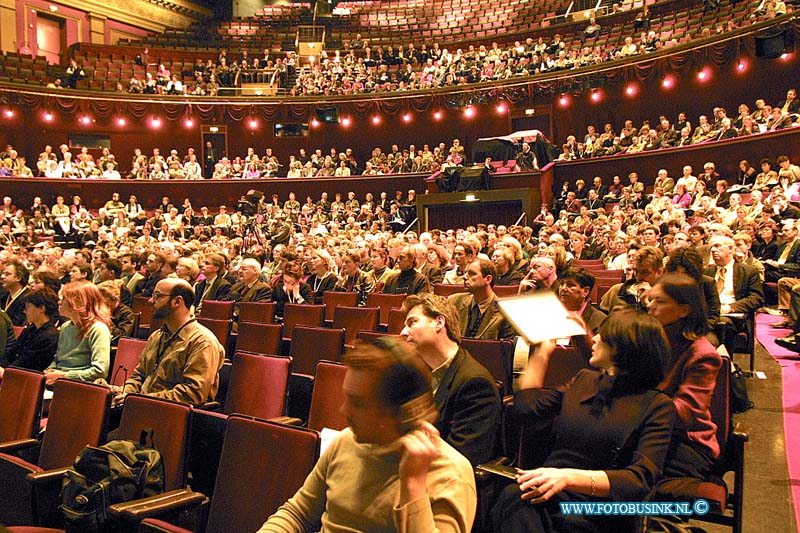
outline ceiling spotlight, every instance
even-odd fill
[[[412,115],[409,113],[405,113],[402,118],[402,120],[406,123],[410,123],[412,119]]]
[[[440,111],[436,111],[433,115],[434,120],[438,120],[437,121],[442,119],[442,114]]]
[[[117,123],[119,127],[125,126],[127,122],[125,118],[121,117],[117,119]]]
[[[371,120],[374,125],[379,125],[381,122],[381,117],[378,115],[374,115]]]
[[[8,118],[13,118],[14,116],[14,111],[10,109],[6,109],[8,110],[5,110],[4,115]]]
[[[258,121],[255,119],[250,119],[249,121],[249,125],[250,129],[256,129],[258,126]]]
[[[193,119],[189,118],[184,121],[185,128],[191,128],[194,126],[194,122]]]
[[[351,118],[349,117],[343,117],[341,120],[341,125],[344,127],[349,127],[351,124]]]
[[[507,105],[504,103],[499,103],[496,108],[496,112],[499,114],[505,114],[508,110]]]
[[[313,118],[310,123],[311,127],[316,128],[320,125],[320,122],[315,118]]]

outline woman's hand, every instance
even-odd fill
[[[45,369],[44,373],[46,381],[46,385],[53,385],[57,380],[62,378],[66,378],[67,374],[65,372],[54,369]]]
[[[438,430],[431,424],[423,421],[419,423],[417,428],[402,437],[400,441],[402,448],[402,455],[398,471],[401,487],[401,505],[415,500],[427,494],[426,479],[431,464],[440,454],[440,438]]]
[[[533,504],[544,502],[561,492],[569,488],[571,481],[571,473],[570,469],[549,468],[540,468],[532,470],[524,471],[516,477],[520,488],[523,493],[521,497],[524,500],[528,500]]]

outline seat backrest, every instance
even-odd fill
[[[447,297],[447,296],[461,292],[466,292],[466,287],[462,284],[454,285],[448,284],[443,284],[434,284],[433,290],[434,294],[441,296]]]
[[[111,374],[109,384],[117,386],[122,386],[128,378],[132,376],[134,370],[138,364],[141,355],[147,342],[146,340],[132,338],[130,337],[123,337],[119,339],[116,355],[114,361],[114,368],[111,369]]]
[[[223,347],[227,350],[229,340],[232,326],[232,320],[229,319],[225,320],[213,319],[201,317],[197,319],[197,322],[207,328],[212,332]]]
[[[49,410],[46,430],[43,438],[39,456],[38,465],[45,470],[60,468],[71,465],[80,451],[87,445],[97,446],[105,436],[106,422],[111,396],[109,389],[103,386],[66,379],[62,379],[55,382],[53,398]]]
[[[151,322],[153,311],[153,307],[149,300],[149,297],[141,296],[134,296],[132,302],[132,311],[141,313],[140,326],[149,326]]]
[[[511,373],[513,349],[513,343],[509,340],[486,340],[467,338],[462,338],[461,343],[461,347],[468,351],[477,361],[487,368],[495,380],[503,384],[503,388],[507,390],[510,386],[511,382]]]
[[[554,351],[551,357],[544,380],[544,387],[550,388],[554,388],[567,382],[582,369],[589,367],[589,359],[591,352],[587,353],[580,349],[574,346],[563,347],[559,346]]]
[[[139,441],[142,430],[153,430],[154,447],[160,452],[165,470],[165,490],[172,490],[184,486],[186,452],[189,432],[189,420],[193,408],[189,405],[141,395],[129,395],[125,399],[118,435],[119,439]]]
[[[276,302],[241,302],[239,309],[239,322],[268,323],[274,323],[275,313]]]
[[[343,364],[327,361],[320,361],[317,366],[308,420],[307,428],[319,431],[326,427],[337,430],[343,429],[348,425],[346,417],[341,413],[341,407],[344,401],[343,385],[346,368]]]
[[[326,304],[325,316],[324,320],[330,322],[334,320],[334,315],[335,309],[339,306],[343,306],[354,307],[358,305],[358,292],[345,292],[327,291],[323,293],[323,304]]]
[[[355,341],[359,330],[376,331],[378,327],[379,315],[379,308],[339,306],[335,309],[333,324],[333,328],[341,328],[345,329],[345,344],[350,345]]]
[[[292,340],[295,327],[299,325],[320,327],[323,325],[325,310],[324,304],[319,305],[301,304],[290,304],[286,303],[284,307],[284,337]]]
[[[288,380],[291,364],[291,359],[283,357],[274,357],[238,352],[234,355],[227,394],[224,405],[224,413],[229,414],[235,413],[264,418],[272,418],[284,415]]]
[[[45,379],[43,373],[17,368],[7,368],[0,384],[0,442],[32,438],[38,433]]]
[[[387,294],[376,292],[367,294],[366,307],[379,307],[379,324],[384,325],[388,324],[389,318],[389,314],[392,309],[400,309],[407,294]]]
[[[233,531],[256,531],[270,515],[299,489],[314,466],[319,455],[319,434],[313,430],[239,416],[231,416],[228,420],[206,531],[208,533],[225,533]]]
[[[204,300],[201,307],[201,311],[198,316],[203,318],[219,320],[227,320],[232,319],[234,308],[234,301],[229,301]]]
[[[730,389],[731,359],[727,356],[721,356],[722,363],[717,376],[716,383],[709,407],[712,421],[717,425],[717,437],[720,448],[724,450],[729,436],[731,424]]]
[[[513,285],[501,286],[497,285],[493,287],[493,290],[498,297],[503,297],[516,296],[519,291],[519,285]]]
[[[321,360],[339,361],[344,349],[345,333],[344,329],[303,326],[296,326],[290,347],[290,353],[293,363],[293,372],[303,374],[314,375],[317,363]]]
[[[391,309],[389,313],[389,317],[387,327],[387,332],[391,334],[400,334],[405,326],[405,317],[403,311],[400,309]]]
[[[280,324],[266,323],[239,322],[236,346],[236,350],[241,351],[260,354],[280,355],[280,346],[283,328]]]
[[[368,331],[362,330],[357,333],[357,342],[360,341],[369,343],[383,337],[390,337],[399,340],[401,339],[400,335],[396,334],[390,334],[382,332]]]

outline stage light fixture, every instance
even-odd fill
[[[192,128],[194,125],[194,121],[192,120],[194,119],[188,118],[184,121],[184,126],[187,128]]]
[[[411,122],[413,117],[412,117],[411,113],[405,113],[402,117],[403,122],[408,123],[410,123]]]
[[[45,112],[43,115],[43,119],[47,122],[52,122],[54,118],[51,112]]]
[[[117,122],[118,126],[123,127],[128,123],[124,117],[119,117],[117,120]]]
[[[375,125],[379,125],[381,122],[381,117],[378,115],[374,115],[371,120],[374,126]]]
[[[320,123],[316,118],[313,118],[310,122],[311,127],[315,128],[319,127]]]
[[[256,129],[258,126],[258,121],[255,119],[250,119],[248,123],[249,128],[252,129]]]
[[[151,127],[154,128],[160,128],[161,126],[161,122],[160,118],[156,117],[153,117],[150,122]]]
[[[350,117],[343,117],[340,122],[343,127],[350,127],[352,122]]]
[[[496,112],[501,115],[506,113],[508,110],[508,106],[504,103],[499,103],[496,107]]]
[[[438,121],[442,119],[442,112],[439,111],[435,111],[433,115],[434,120]]]
[[[472,118],[476,115],[476,111],[474,107],[470,106],[464,109],[463,113],[466,118]]]

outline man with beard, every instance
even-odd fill
[[[191,315],[190,308],[194,300],[194,291],[186,281],[176,278],[166,278],[158,282],[150,300],[153,306],[153,319],[163,321],[163,327],[150,335],[137,366],[122,388],[114,391],[118,393],[113,401],[113,405],[121,405],[127,393],[136,393],[197,406],[214,399],[218,390],[219,380],[218,376],[224,357],[224,349],[211,331],[197,322]]]

